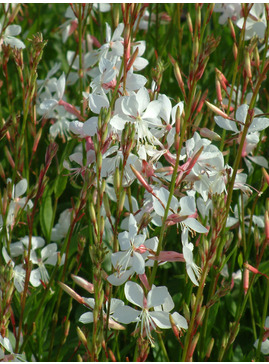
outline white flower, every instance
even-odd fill
[[[130,213],[129,220],[129,232],[125,231],[121,233],[119,233],[118,238],[121,250],[121,251],[112,254],[111,259],[113,266],[117,271],[111,275],[107,278],[108,282],[114,285],[120,285],[124,283],[129,277],[135,273],[140,274],[144,274],[146,265],[145,260],[149,253],[148,249],[155,251],[158,245],[158,238],[153,238],[146,241],[146,235],[142,234],[137,235],[138,231],[137,223],[133,215]]]
[[[24,251],[27,250],[28,250],[29,242],[29,236],[24,236],[26,237],[21,238],[19,242],[17,242],[10,244],[10,251],[11,257],[16,257],[22,255],[23,255]],[[41,237],[32,236],[31,241],[31,251],[35,250],[44,246],[45,244],[45,240]]]
[[[124,302],[119,299],[112,298],[110,303],[109,320],[108,324],[109,328],[111,328],[121,330],[125,329],[123,326],[114,321],[113,315],[116,309],[119,309],[124,306]],[[81,315],[78,322],[82,322],[84,324],[88,324],[93,322],[94,320],[92,311],[90,311]],[[94,310],[95,304],[95,300],[92,298],[87,298],[83,297],[84,300],[87,305],[91,310]],[[106,320],[108,312],[108,302],[105,304],[106,310],[103,310],[103,317],[105,323],[107,321]]]
[[[259,38],[264,38],[265,36],[265,32],[267,25],[266,16],[265,5],[262,3],[255,3],[250,5],[252,5],[252,6],[247,18],[245,25],[245,38],[246,40],[250,39],[256,35]],[[244,24],[245,20],[242,16],[236,23],[237,27],[238,26],[241,30]]]
[[[60,215],[58,222],[52,229],[51,236],[51,240],[53,241],[57,241],[63,239],[66,235],[69,229],[70,225],[71,214],[72,210],[70,209],[65,209]]]
[[[183,255],[186,262],[186,267],[187,273],[192,282],[196,285],[199,286],[198,280],[199,281],[200,280],[201,272],[201,268],[200,268],[194,263],[193,258],[193,245],[192,243],[188,243],[188,230],[184,229],[182,233],[182,234]]]
[[[239,19],[241,11],[241,4],[239,3],[217,3],[219,4],[215,4],[214,9],[213,11],[222,13],[219,18],[219,24],[224,25],[227,21],[229,17],[232,21],[237,21],[235,20]]]
[[[30,282],[34,287],[38,287],[41,283],[41,279],[45,284],[49,282],[49,275],[45,266],[46,264],[55,266],[57,262],[58,253],[57,252],[57,243],[53,243],[48,245],[41,250],[41,258],[38,258],[36,252],[33,250],[31,251],[30,258],[33,264],[37,264],[38,268],[32,270],[30,276]],[[62,258],[61,264],[63,264],[64,260],[64,254]]]
[[[9,264],[13,269],[13,273],[14,285],[17,290],[19,293],[23,292],[24,288],[25,279],[26,271],[23,269],[22,264],[20,265],[15,266],[15,264],[9,256],[5,247],[3,247],[2,250],[2,254],[6,264]]]
[[[116,130],[121,131],[123,130],[125,125],[128,121],[135,124],[137,138],[139,142],[146,141],[150,142],[151,144],[155,144],[161,145],[158,139],[152,134],[150,129],[157,127],[162,127],[162,124],[159,115],[162,105],[161,101],[156,100],[150,101],[149,93],[143,86],[135,95],[134,92],[131,96],[127,96],[121,97],[118,101],[117,105],[122,111],[113,116],[110,122],[111,124]]]
[[[192,216],[196,216],[196,208],[195,201],[194,197],[190,196],[185,196],[181,198],[179,202],[175,196],[172,196],[171,202],[169,207],[169,211],[168,218],[170,214],[175,215],[178,219],[186,217],[185,219],[180,221],[181,225],[199,233],[206,233],[208,230]],[[170,192],[162,187],[158,189],[154,189],[154,192],[159,199],[153,196],[153,204],[154,210],[156,214],[162,217],[164,216],[164,209],[167,205]],[[160,200],[162,203],[161,205]]]
[[[261,353],[265,355],[269,355],[269,340],[268,338],[263,341],[262,340],[261,347]],[[269,330],[269,316],[267,316],[265,323],[265,329],[268,330]],[[257,339],[254,344],[254,346],[257,350],[258,347],[259,339]]]
[[[153,286],[151,290],[148,292],[147,299],[144,295],[143,289],[136,283],[130,281],[125,284],[124,291],[128,301],[142,309],[143,310],[137,310],[127,306],[121,306],[120,308],[116,309],[113,316],[115,320],[125,324],[128,324],[132,322],[137,322],[136,329],[140,324],[140,335],[143,337],[144,331],[152,346],[153,344],[153,339],[151,335],[151,329],[156,330],[158,327],[164,329],[172,328],[169,318],[169,312],[163,311],[160,306],[167,304],[171,310],[174,306],[172,299],[167,289],[165,286],[157,287]],[[153,307],[154,311],[151,310]]]
[[[11,25],[7,26],[4,32],[2,34],[2,25],[0,22],[0,33],[2,36],[2,40],[0,37],[0,48],[2,43],[6,44],[4,45],[9,45],[13,48],[23,49],[25,48],[25,44],[20,40],[14,37],[21,33],[21,26],[17,25]]]
[[[122,33],[124,28],[124,24],[122,23],[119,24],[112,35],[111,34],[111,28],[107,22],[106,24],[106,43],[102,45],[100,49],[101,55],[107,56],[108,51],[111,49],[111,53],[114,57],[114,55],[119,56],[123,56],[123,39],[121,36]]]

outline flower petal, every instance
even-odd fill
[[[126,283],[124,289],[125,295],[128,301],[142,308],[143,308],[143,301],[144,295],[142,287],[140,286],[136,283],[130,281]]]

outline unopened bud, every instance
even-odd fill
[[[115,356],[110,348],[108,348],[108,352],[110,357],[112,361],[113,362],[117,362],[116,358],[115,357]]]
[[[66,337],[67,337],[69,333],[70,325],[70,320],[68,320],[65,322],[64,335]]]
[[[245,267],[243,274],[243,287],[244,293],[246,296],[249,286],[249,270]]]
[[[179,134],[180,133],[180,129],[181,117],[180,107],[178,105],[176,112],[176,123],[175,121],[176,134]]]
[[[79,295],[71,288],[62,282],[58,282],[58,283],[63,290],[78,302],[81,304],[84,304],[85,303],[83,298]]]
[[[0,165],[0,176],[2,179],[3,180],[7,179],[6,178],[5,173],[1,162]]]
[[[90,203],[89,206],[89,211],[92,222],[95,226],[96,223],[96,218],[95,209],[93,203]]]
[[[126,191],[127,190],[123,189],[119,200],[119,204],[118,208],[119,216],[122,212],[125,200],[126,195]]]
[[[132,171],[135,175],[144,188],[150,193],[154,192],[153,191],[152,187],[147,183],[143,177],[133,166],[133,165],[130,164],[130,167]]]
[[[206,353],[206,356],[204,357],[208,358],[210,357],[214,344],[214,338],[211,338],[211,339],[208,346]]]
[[[230,119],[231,119],[228,115],[221,110],[219,108],[212,104],[207,101],[205,101],[206,104],[209,108],[210,109],[215,113],[223,117],[223,118]]]
[[[200,333],[197,333],[194,337],[194,339],[192,341],[189,349],[188,358],[191,359],[192,357],[197,344],[200,336]]]
[[[203,306],[200,310],[198,314],[197,315],[196,319],[197,325],[201,325],[202,324],[206,309],[206,306]]]
[[[193,44],[193,50],[194,58],[195,60],[198,56],[199,50],[199,42],[198,37],[195,37]]]
[[[257,46],[256,46],[254,50],[254,55],[255,65],[257,69],[259,69],[260,63],[260,59],[259,52]]]
[[[217,98],[220,103],[222,102],[221,86],[221,85],[218,79],[216,78],[215,82],[216,88]]]
[[[90,293],[94,293],[94,285],[83,278],[75,275],[71,274],[71,278],[75,281],[74,282],[86,290]]]
[[[269,175],[265,169],[266,168],[262,168],[262,172],[266,182],[269,187]]]
[[[188,306],[185,301],[183,304],[183,314],[187,321],[188,323],[190,320],[190,311]]]
[[[232,48],[233,52],[233,54],[235,61],[237,59],[238,53],[238,49],[235,43],[233,45],[233,50]]]
[[[221,141],[221,137],[215,132],[211,130],[210,130],[207,128],[201,128],[200,131],[200,135],[214,141]]]
[[[41,127],[36,135],[33,146],[32,151],[34,153],[35,153],[41,137],[42,132],[42,128]]]
[[[104,193],[103,200],[104,205],[106,214],[109,219],[111,217],[111,213],[110,208],[109,201],[108,197],[106,193]]]
[[[252,79],[251,65],[249,52],[247,50],[245,53],[244,62],[245,70],[248,78],[251,79]]]
[[[229,17],[228,20],[228,24],[230,29],[231,35],[234,41],[235,43],[236,41],[236,37],[234,28],[233,23]]]
[[[79,339],[83,344],[86,348],[87,346],[87,340],[84,334],[80,328],[78,326],[77,328],[77,332]]]
[[[103,235],[105,227],[105,221],[104,216],[101,216],[100,227],[100,231],[101,237]]]
[[[174,321],[174,320],[171,314],[169,314],[169,319],[171,324],[172,330],[176,338],[179,339],[180,333],[180,332]]]
[[[188,27],[192,37],[193,39],[193,26],[191,17],[189,11],[187,14],[187,20],[186,18],[188,26]]]
[[[194,293],[192,293],[191,298],[191,309],[193,312],[195,304],[196,300],[196,297]]]

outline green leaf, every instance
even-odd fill
[[[243,256],[241,252],[240,253],[238,257],[238,264],[240,268],[241,269],[243,265]]]
[[[57,199],[61,196],[64,191],[65,190],[68,179],[68,176],[58,176],[56,179],[54,186],[54,190],[55,196]]]
[[[46,240],[49,240],[51,231],[53,215],[52,203],[51,196],[51,192],[47,186],[44,193],[42,198],[42,202],[40,212],[40,222],[42,231]]]

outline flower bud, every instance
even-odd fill
[[[246,296],[249,286],[249,271],[245,266],[243,274],[243,287],[244,293]]]
[[[87,346],[87,340],[84,334],[80,328],[78,326],[77,328],[77,332],[79,339],[83,344],[86,348]]]
[[[74,282],[86,290],[90,293],[94,293],[94,285],[83,278],[75,275],[73,274],[71,274],[71,278],[75,281]]]
[[[127,190],[123,189],[121,194],[120,196],[118,210],[118,211],[119,216],[122,212],[125,200],[126,195],[126,191]]]
[[[225,113],[217,107],[216,106],[212,104],[207,101],[205,101],[206,104],[209,108],[210,109],[215,113],[223,117],[224,118],[231,120],[231,118]]]
[[[228,25],[230,29],[231,35],[234,41],[235,43],[236,41],[236,37],[234,28],[233,23],[229,17],[228,20]]]
[[[204,316],[206,311],[206,306],[203,306],[200,310],[196,317],[196,319],[197,325],[201,325],[203,321]]]
[[[221,137],[215,132],[211,130],[210,130],[207,128],[201,128],[200,131],[200,135],[203,137],[205,137],[211,140],[216,141],[221,141]]]
[[[192,37],[193,39],[193,26],[191,17],[189,11],[187,14],[186,21],[187,19],[187,24]]]
[[[58,282],[58,283],[63,290],[78,302],[81,304],[84,304],[85,303],[83,298],[79,295],[71,288],[62,282]]]
[[[207,348],[206,354],[205,357],[208,358],[210,357],[214,344],[214,338],[211,338],[211,339]]]
[[[244,63],[244,67],[248,78],[251,79],[252,79],[251,65],[250,56],[248,51],[245,52]]]

